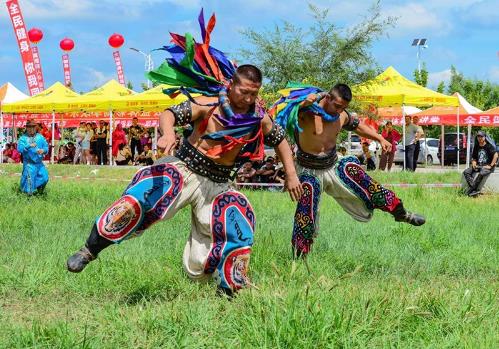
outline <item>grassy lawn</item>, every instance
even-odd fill
[[[127,183],[111,179],[129,179],[136,169],[98,169],[82,166],[54,166],[49,169],[52,176],[93,176],[101,180],[52,179],[44,197],[28,198],[17,193],[18,177],[13,176],[21,167],[0,165],[0,325],[0,348],[156,348],[160,347],[215,348],[352,348],[394,347],[407,348],[499,348],[499,241],[498,196],[487,195],[474,199],[460,196],[454,188],[395,188],[408,208],[427,216],[427,224],[418,228],[394,222],[391,216],[378,211],[369,224],[354,222],[330,197],[324,197],[321,208],[321,231],[307,262],[291,260],[290,239],[294,206],[285,193],[245,191],[256,211],[257,225],[250,275],[257,288],[246,289],[231,301],[215,296],[215,285],[190,282],[182,270],[181,256],[190,228],[189,209],[180,212],[173,220],[155,225],[141,237],[107,249],[81,274],[70,274],[65,269],[66,258],[83,244],[96,217],[120,195]],[[381,181],[389,183],[459,183],[459,172],[445,174],[375,174]]]

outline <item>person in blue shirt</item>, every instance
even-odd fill
[[[43,163],[43,158],[48,152],[48,143],[42,135],[38,133],[37,125],[33,120],[28,120],[26,124],[26,132],[20,138],[18,142],[18,151],[22,154],[23,162],[23,170],[21,178],[20,187],[21,191],[30,195],[43,192],[44,189],[49,179],[48,172]]]

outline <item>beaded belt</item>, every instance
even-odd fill
[[[321,170],[330,168],[334,165],[337,159],[336,147],[327,154],[323,155],[316,155],[307,153],[302,151],[303,150],[298,149],[296,155],[298,164],[304,167],[311,169],[317,169]]]
[[[230,166],[218,164],[200,152],[184,138],[180,146],[174,155],[184,162],[189,169],[193,172],[208,178],[214,182],[225,183],[229,181],[233,166]]]

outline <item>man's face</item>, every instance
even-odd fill
[[[258,95],[261,85],[260,83],[256,83],[242,77],[238,83],[232,83],[228,92],[228,96],[230,103],[233,108],[241,109],[246,111],[251,108],[254,104]]]
[[[412,116],[412,120],[413,124],[417,125],[419,120],[418,121],[418,117],[414,116],[413,118]]]
[[[27,125],[26,130],[29,136],[31,136],[35,135],[36,131],[36,126],[32,125],[33,126],[28,126]]]
[[[138,121],[139,120],[134,118],[132,121],[132,123],[135,127],[137,125]]]
[[[411,120],[410,116],[405,116],[405,124],[407,125],[411,124]]]
[[[340,97],[335,95],[336,94],[328,94],[326,98],[326,102],[324,106],[324,110],[329,114],[333,116],[341,114],[348,106],[349,102]]]
[[[250,162],[246,162],[244,165],[244,169],[246,170],[250,170],[252,166],[252,165]]]
[[[485,141],[485,137],[483,136],[479,136],[481,135],[477,136],[478,141],[481,146],[482,146],[486,143]]]

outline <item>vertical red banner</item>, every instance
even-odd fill
[[[40,92],[44,90],[44,82],[40,58],[38,51],[38,47],[36,46],[32,46],[32,51],[34,64],[36,71]]]
[[[31,96],[35,95],[41,91],[31,48],[28,38],[25,23],[17,0],[8,0],[6,4],[13,27],[18,44],[21,56],[25,75],[28,88]]]
[[[71,81],[70,66],[69,55],[67,54],[63,54],[62,57],[63,66],[64,76],[65,85],[69,87],[70,85],[71,87]]]
[[[122,64],[119,51],[114,51],[113,54],[117,70],[118,80],[120,84],[125,85],[125,79]]]

